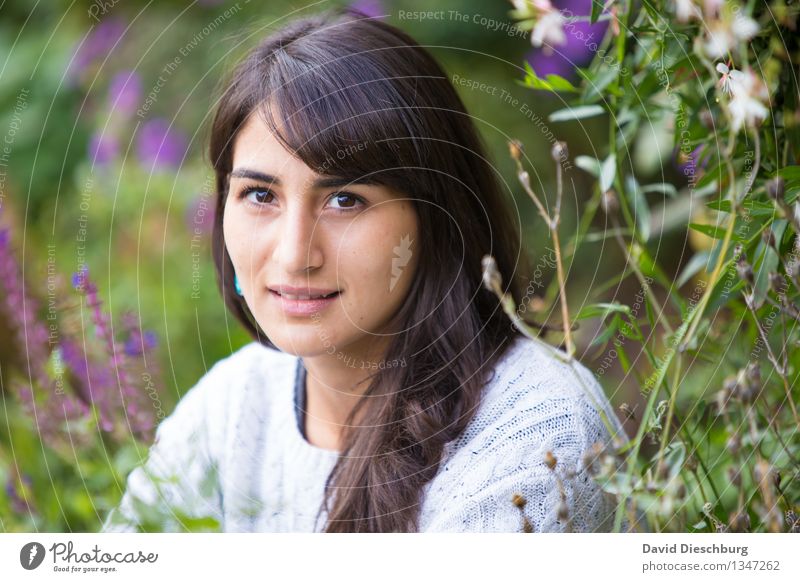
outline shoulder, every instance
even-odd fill
[[[529,501],[526,512],[536,531],[556,531],[563,527],[556,512],[562,490],[567,492],[577,531],[593,531],[599,528],[609,511],[601,493],[582,466],[582,458],[595,442],[608,442],[616,437],[624,439],[624,432],[600,385],[588,369],[577,361],[565,362],[556,357],[548,346],[520,336],[507,350],[495,366],[493,376],[484,387],[481,404],[461,437],[449,444],[439,471],[427,489],[425,522],[432,530],[453,528],[465,531],[512,531],[519,526],[519,510],[511,504],[513,496],[519,494]],[[547,466],[548,453],[556,458],[557,468],[555,472]],[[444,512],[435,507],[451,507]],[[556,474],[563,480],[561,487]]]
[[[262,385],[266,382],[278,380],[287,374],[292,373],[296,362],[296,357],[262,345],[257,342],[252,342],[243,346],[228,356],[218,360],[184,396],[185,399],[196,393],[213,400],[218,404],[223,400],[234,398],[255,380],[257,384]]]
[[[293,372],[296,360],[294,356],[264,346],[256,342],[251,342],[218,361],[182,396],[173,412],[162,424],[185,431],[194,430],[205,435],[212,456],[219,456],[222,451],[215,449],[226,442],[228,427],[239,422],[243,409],[255,410],[263,408],[267,404],[266,400],[273,391],[267,388]]]
[[[492,378],[485,386],[480,407],[464,436],[466,440],[480,440],[490,435],[504,435],[505,447],[517,445],[529,448],[539,442],[557,437],[568,438],[589,446],[594,442],[612,437],[624,437],[620,424],[599,382],[587,368],[574,358],[569,363],[557,355],[564,355],[544,343],[518,336],[496,364]]]

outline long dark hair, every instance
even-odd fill
[[[216,175],[216,216],[213,234],[213,249],[219,284],[225,303],[256,340],[277,350],[259,327],[243,299],[234,292],[232,263],[226,250],[222,224],[235,136],[251,113],[262,114],[279,141],[311,168],[323,173],[354,180],[364,176],[413,198],[419,221],[419,260],[417,276],[393,323],[408,331],[394,335],[385,360],[407,361],[407,365],[377,370],[345,425],[350,428],[342,435],[344,449],[328,479],[323,510],[327,512],[327,532],[404,532],[417,530],[422,488],[437,473],[445,445],[460,435],[476,412],[488,375],[517,333],[495,296],[482,286],[481,258],[490,253],[495,259],[507,290],[519,300],[529,272],[528,260],[520,245],[519,224],[514,221],[480,137],[454,88],[435,59],[409,36],[393,26],[351,11],[337,11],[296,20],[261,42],[242,61],[225,84],[213,120],[209,153]],[[331,152],[347,151],[347,156],[332,156]]]

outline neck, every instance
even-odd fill
[[[302,358],[306,373],[306,414],[305,418],[306,436],[310,444],[340,451],[343,432],[348,428],[346,425],[348,417],[367,389],[375,371],[370,364],[382,361],[374,355],[386,353],[381,345],[381,349],[373,349],[368,352],[351,350]],[[358,424],[358,418],[353,423]]]

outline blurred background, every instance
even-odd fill
[[[241,56],[289,15],[305,13],[296,1],[55,1],[34,3],[10,0],[0,7],[0,154],[0,380],[3,405],[0,424],[0,531],[94,531],[122,493],[126,473],[145,455],[155,426],[212,364],[250,340],[225,311],[215,283],[209,243],[213,214],[212,174],[203,156],[210,115],[219,84]],[[546,300],[555,272],[547,231],[518,182],[507,144],[512,137],[523,141],[534,187],[550,196],[556,169],[550,153],[555,138],[568,143],[570,159],[582,154],[603,160],[593,143],[593,132],[608,129],[605,117],[550,125],[546,116],[566,105],[557,95],[523,86],[526,62],[541,76],[552,72],[577,83],[577,68],[587,65],[594,53],[573,34],[561,51],[548,55],[511,28],[510,1],[441,0],[435,7],[423,0],[362,0],[348,4],[405,29],[441,61],[448,73],[486,86],[455,83],[489,148],[523,224],[531,263],[537,270],[532,305],[553,305],[554,326],[559,322],[557,303]],[[620,250],[598,239],[567,265],[571,309],[605,298],[634,303],[636,285],[608,286],[603,283],[623,269],[625,259]],[[671,158],[672,128],[656,119],[634,160],[640,173],[685,188],[679,160]],[[659,262],[679,268],[685,241],[685,228],[672,231],[664,216],[682,218],[679,209],[668,212],[652,210],[653,254]],[[566,240],[574,230],[595,178],[577,169],[568,174],[561,228]],[[600,367],[604,354],[587,346],[597,329],[583,322],[576,335],[580,357],[591,370]],[[620,385],[616,362],[601,379],[615,404],[635,397],[638,390]],[[553,3],[576,14],[588,14],[592,0],[563,0]],[[607,23],[577,24],[600,45]],[[434,9],[445,17],[420,19],[400,15]],[[319,1],[309,11],[346,3]],[[74,419],[69,431],[53,419]],[[593,220],[604,229],[602,214]]]

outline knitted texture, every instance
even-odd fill
[[[325,482],[340,453],[310,444],[302,435],[296,423],[294,381],[299,358],[252,342],[218,363],[183,397],[173,413],[160,424],[146,462],[131,472],[121,504],[108,516],[102,531],[136,531],[142,529],[178,531],[217,524],[222,531],[303,532],[322,531],[326,513],[317,514],[323,500]],[[625,440],[623,429],[592,373],[576,361],[569,365],[556,359],[548,349],[527,338],[518,337],[498,362],[473,419],[459,438],[447,444],[436,476],[424,487],[419,517],[419,532],[522,532],[523,513],[535,532],[576,531],[610,531],[616,502],[599,488],[583,467],[582,456],[596,441],[609,442],[612,436]],[[558,518],[563,493],[569,519]],[[549,451],[557,459],[554,471],[544,462]],[[511,501],[519,494],[527,501],[522,511]]]

